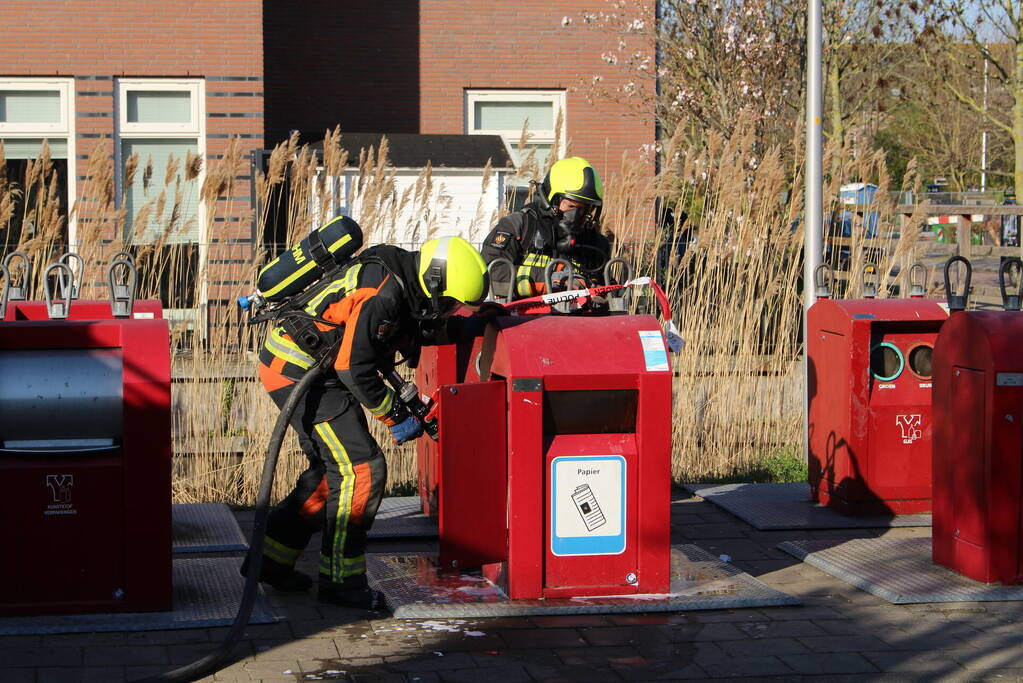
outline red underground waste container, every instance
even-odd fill
[[[807,312],[808,476],[813,500],[849,515],[929,513],[931,506],[932,381],[931,358],[935,341],[949,314],[943,301],[922,298],[834,300],[822,297]]]

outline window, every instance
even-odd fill
[[[117,101],[118,138],[116,151],[119,174],[119,198],[124,197],[126,240],[133,244],[149,244],[160,241],[170,244],[202,243],[202,221],[199,193],[202,177],[201,164],[198,176],[188,166],[189,159],[205,157],[204,108],[204,89],[202,80],[122,80],[118,80]]]
[[[56,133],[65,138],[69,132],[72,118],[71,107],[72,78],[33,80],[11,79],[0,80],[0,130],[5,134],[40,135],[44,133]]]
[[[117,140],[115,146],[118,186],[117,196],[125,211],[125,240],[131,252],[146,255],[138,267],[159,273],[159,295],[170,319],[191,325],[196,322],[194,309],[204,298],[201,270],[205,250],[204,213],[199,196],[205,165],[205,90],[203,81],[195,79],[118,79],[116,91]],[[158,245],[157,250],[148,249],[148,245]]]
[[[47,226],[37,225],[34,212],[25,208],[36,206],[40,186],[25,188],[27,163],[41,154],[44,139],[48,144],[57,182],[59,207],[57,215],[61,221],[66,221],[69,212],[68,197],[73,197],[75,192],[75,175],[68,172],[69,159],[74,159],[74,80],[70,78],[49,78],[31,79],[11,78],[0,80],[0,139],[4,146],[6,178],[19,190],[12,219],[0,232],[0,250],[6,253],[15,247],[23,237],[28,237],[47,232]],[[69,234],[62,223],[59,235],[53,235],[58,250],[66,250]],[[72,236],[74,226],[68,226]]]
[[[559,148],[554,152],[556,157],[562,156],[565,148],[565,91],[517,90],[466,90],[466,125],[468,134],[498,134],[502,136],[517,167],[527,162],[531,151],[534,157],[538,173],[544,169],[556,140]],[[523,150],[518,150],[523,129],[528,123],[529,136]],[[555,131],[560,121],[561,128],[560,135]]]

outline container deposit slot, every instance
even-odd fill
[[[910,349],[907,355],[908,365],[911,372],[920,379],[929,381],[932,377],[932,360],[933,348],[930,344],[922,343],[914,346]]]
[[[544,391],[543,396],[543,432],[550,435],[569,434],[598,434],[635,433],[638,403],[638,389],[623,389],[619,390],[584,390]]]
[[[123,404],[122,358],[120,349],[47,349],[0,352],[0,391],[4,398],[4,407],[0,414],[0,454],[93,453],[113,450],[121,443]]]
[[[890,342],[883,342],[871,348],[870,357],[870,367],[873,377],[879,381],[885,382],[892,381],[900,375],[905,365],[905,360],[900,350]]]

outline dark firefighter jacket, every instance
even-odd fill
[[[559,253],[556,247],[557,219],[543,208],[538,200],[526,204],[521,210],[502,217],[484,241],[481,254],[488,264],[498,258],[506,258],[515,265],[515,297],[527,297],[546,293],[543,273],[551,258],[562,258],[573,263],[577,275],[582,275],[592,284],[603,284],[602,270],[610,257],[610,242],[596,230],[588,230],[583,233],[571,255]],[[500,297],[508,293],[508,278],[507,267],[496,266],[491,274],[491,291]]]
[[[400,349],[406,355],[425,343],[445,343],[446,330],[435,339],[424,339],[420,323],[412,313],[425,310],[428,302],[418,283],[417,254],[387,245],[366,249],[354,264],[345,269],[337,278],[325,284],[304,309],[307,314],[333,324],[314,323],[326,336],[339,335],[341,340],[333,365],[340,381],[374,416],[386,422],[395,398],[393,390],[383,380],[378,371],[389,372],[393,367],[396,351]],[[260,358],[264,383],[271,389],[274,382],[281,385],[299,379],[316,361],[296,344],[282,326],[278,325],[269,330]]]

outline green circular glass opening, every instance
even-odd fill
[[[896,379],[901,373],[906,362],[900,350],[889,342],[883,342],[871,348],[870,359],[870,371],[878,381],[890,381]]]
[[[930,380],[932,377],[932,363],[933,347],[927,344],[919,344],[908,351],[907,358],[909,367],[912,372],[921,379]]]

